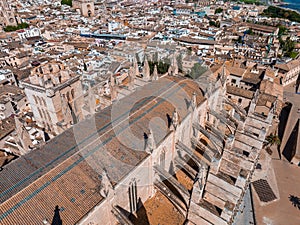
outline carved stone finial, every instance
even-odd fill
[[[207,94],[207,97],[210,97],[212,95],[213,89],[213,85],[210,81],[207,88],[206,96]]]
[[[257,89],[252,100],[256,103],[258,99],[259,95],[260,91],[259,93],[259,89]]]
[[[66,98],[63,94],[60,94],[61,100],[61,104],[62,112],[64,119],[65,122],[72,121],[72,114],[70,106],[70,104],[68,104],[68,100]]]
[[[113,187],[107,175],[107,173],[104,169],[101,175],[102,178],[101,183],[101,187],[100,192],[101,196],[105,198],[113,191]]]
[[[193,110],[196,108],[197,104],[196,92],[193,92],[192,98],[191,101],[191,106]]]
[[[129,78],[128,86],[129,90],[133,90],[134,88],[135,74],[133,66],[132,68],[131,66],[128,72],[128,80]]]
[[[134,73],[134,77],[139,76],[139,69],[138,64],[136,58],[134,58],[133,65]]]
[[[150,69],[149,64],[147,58],[145,58],[143,70],[143,78],[145,81],[149,81],[150,77]]]
[[[94,114],[96,110],[96,100],[94,92],[90,84],[89,85],[88,96],[90,111],[91,114]]]
[[[116,82],[115,83],[115,79],[112,73],[110,72],[109,71],[110,79],[110,84],[111,86],[115,86]]]
[[[118,96],[118,91],[117,93],[118,87],[116,83],[115,79],[112,73],[110,72],[109,71],[110,77],[110,89],[111,101],[112,101],[116,100]]]
[[[176,60],[176,55],[174,52],[172,63],[172,75],[174,76],[178,75],[179,70],[178,67],[177,58]]]
[[[275,102],[273,104],[272,110],[271,110],[273,114],[276,114],[277,109],[278,105],[278,96],[277,94]]]
[[[172,120],[172,124],[174,128],[174,130],[176,130],[179,122],[179,118],[178,113],[176,108],[175,108],[173,113]]]
[[[201,165],[198,173],[197,176],[198,185],[199,189],[198,191],[199,195],[198,198],[199,196],[199,201],[201,200],[204,192],[204,187],[206,182],[207,172],[207,168],[205,164]]]
[[[233,145],[234,139],[235,139],[234,135],[230,134],[227,138],[225,142],[225,149],[231,149]]]
[[[221,79],[222,84],[224,84],[226,80],[225,64],[226,63],[223,63],[222,68],[220,79]]]
[[[148,137],[146,141],[146,149],[145,149],[147,153],[151,154],[156,147],[156,146],[154,138],[153,132],[150,128],[149,132]]]
[[[158,76],[157,65],[155,65],[152,77],[152,80],[158,80]]]
[[[17,116],[14,117],[15,121],[17,134],[17,143],[16,143],[18,147],[21,154],[21,155],[25,154],[30,151],[32,143],[30,136],[23,123],[21,122]],[[19,143],[21,144],[18,144]]]

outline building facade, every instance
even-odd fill
[[[81,14],[85,17],[94,17],[95,15],[95,10],[94,1],[90,0],[75,0],[77,1],[73,1],[73,8],[78,9],[80,10]]]
[[[50,141],[43,149],[30,153],[24,157],[44,159],[39,163],[44,164],[44,170],[36,172],[36,178],[28,178],[34,169],[34,165],[26,164],[22,175],[15,180],[21,184],[16,188],[1,186],[0,202],[2,211],[0,222],[5,225],[13,223],[18,224],[21,219],[24,224],[34,221],[50,224],[54,208],[64,223],[94,225],[133,224],[130,219],[130,215],[136,215],[141,205],[158,192],[162,193],[173,205],[175,209],[192,224],[210,224],[221,225],[232,224],[249,183],[267,132],[273,118],[272,109],[265,118],[255,113],[258,96],[253,99],[248,113],[238,107],[225,97],[226,85],[224,77],[218,78],[208,85],[203,91],[196,82],[173,76],[166,76],[150,83],[88,119],[83,121],[71,130],[65,132]],[[191,177],[193,187],[189,191],[174,175],[182,169]],[[15,161],[2,171],[0,178],[9,179],[16,165],[22,163]],[[225,105],[232,108],[227,113],[224,109]],[[25,213],[30,209],[31,214]],[[32,208],[39,207],[37,211]]]
[[[25,92],[30,104],[35,118],[38,125],[55,134],[59,134],[66,129],[75,124],[83,119],[83,117],[81,109],[83,105],[83,94],[79,75],[76,75],[61,63],[57,62],[51,62],[39,66],[33,69],[28,79],[24,80],[21,85],[25,88]]]
[[[5,27],[9,25],[13,26],[17,25],[17,21],[16,19],[13,11],[9,5],[6,0],[1,0],[0,3],[0,26]]]

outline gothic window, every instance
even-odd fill
[[[42,109],[43,114],[43,118],[46,120],[47,120],[46,113],[44,109]]]
[[[47,110],[47,117],[49,122],[52,123],[52,122],[49,112]]]
[[[42,112],[40,108],[38,108],[38,111],[41,118],[43,118]]]
[[[74,99],[75,93],[74,94],[74,89],[71,89],[71,93],[72,99]]]
[[[48,66],[50,73],[53,72],[53,68],[51,64],[48,65]]]
[[[130,182],[129,187],[129,192],[128,190],[129,195],[130,211],[132,213],[136,212],[137,210],[137,187],[136,180],[134,179]]]
[[[47,126],[47,130],[50,130],[50,126],[48,122],[46,125]]]
[[[165,146],[160,154],[159,163],[159,164],[161,168],[165,169],[165,158],[166,150]]]
[[[69,102],[71,101],[70,94],[71,93],[67,92],[67,98]]]
[[[41,105],[41,101],[39,97],[37,95],[37,104],[40,105]]]
[[[35,104],[38,104],[37,97],[33,95],[33,98],[35,102]]]
[[[44,98],[42,98],[43,105],[46,107],[46,102]]]

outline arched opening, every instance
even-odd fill
[[[161,168],[165,169],[165,160],[166,150],[165,146],[160,154],[159,163],[159,164]]]
[[[50,73],[53,72],[53,68],[51,64],[48,64],[49,71]]]
[[[44,98],[42,98],[43,105],[46,107],[46,102]]]
[[[39,111],[40,118],[43,118],[42,112],[40,108],[38,108],[38,113]]]
[[[69,103],[71,101],[70,94],[71,93],[67,92],[67,97]]]
[[[73,100],[75,96],[74,89],[71,89],[71,96]]]
[[[52,123],[52,122],[49,112],[47,112],[47,118],[50,123]]]
[[[137,204],[137,186],[135,178],[132,182],[131,181],[129,185],[129,189],[128,193],[129,195],[130,211],[131,213],[135,213],[136,212],[138,207]]]
[[[35,104],[38,104],[38,101],[36,96],[33,96],[33,97]]]

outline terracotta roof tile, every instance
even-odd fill
[[[159,143],[170,131],[166,129],[167,115],[172,113],[176,104],[180,119],[184,118],[188,112],[185,99],[190,99],[193,92],[197,92],[197,104],[204,100],[198,85],[192,81],[174,77],[170,77],[153,82],[118,102],[98,113],[91,118],[80,123],[53,139],[41,149],[35,150],[6,166],[0,174],[0,197],[1,205],[0,223],[4,225],[17,224],[40,224],[42,220],[46,218],[51,221],[55,205],[65,208],[60,214],[65,224],[74,224],[79,220],[101,201],[102,197],[98,193],[100,182],[99,176],[105,167],[113,186],[119,182],[142,161],[149,155],[144,150],[144,146],[139,145],[137,139],[144,143],[144,133],[148,133],[148,126],[152,123],[155,142]],[[128,131],[133,134],[136,140],[127,135]],[[160,131],[165,129],[167,131],[161,135]],[[114,109],[117,109],[114,117]]]

